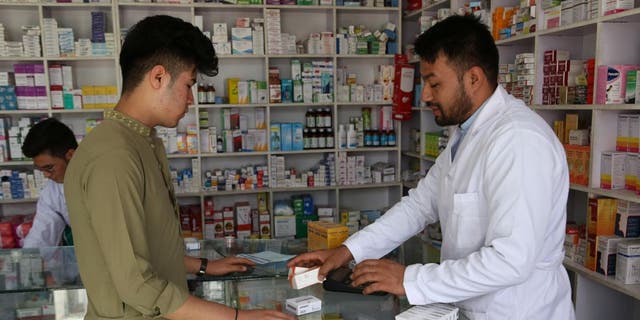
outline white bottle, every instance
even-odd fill
[[[339,125],[338,136],[338,145],[340,149],[344,149],[347,148],[347,134],[344,129],[344,125],[342,124]]]
[[[350,124],[349,127],[347,134],[347,148],[352,149],[354,149],[358,147],[357,137],[355,128],[354,124]]]

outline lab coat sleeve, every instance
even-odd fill
[[[114,150],[107,155],[103,155],[92,163],[84,180],[86,184],[85,191],[86,202],[91,205],[90,215],[92,228],[96,235],[101,252],[104,256],[113,283],[122,301],[147,316],[165,315],[171,313],[180,307],[188,297],[188,292],[175,284],[159,277],[153,270],[148,242],[146,238],[145,213],[143,206],[143,199],[145,192],[142,164],[138,158],[126,151]]]
[[[49,247],[58,246],[61,240],[63,231],[67,223],[60,216],[59,208],[55,205],[55,201],[59,196],[55,194],[56,190],[53,186],[51,181],[47,181],[47,185],[42,190],[36,206],[36,214],[34,218],[33,225],[24,241],[23,248],[28,248]]]
[[[420,305],[438,302],[456,302],[483,295],[524,282],[536,267],[536,262],[549,257],[539,257],[551,219],[554,195],[559,189],[554,187],[563,179],[568,179],[564,155],[559,152],[558,144],[534,130],[520,129],[494,134],[495,143],[490,145],[486,151],[486,157],[476,160],[482,161],[483,177],[482,193],[486,195],[488,222],[484,244],[480,249],[461,259],[444,261],[440,264],[412,265],[406,268],[404,279],[404,285],[410,304]]]
[[[427,224],[436,222],[438,218],[436,211],[436,200],[438,196],[437,184],[439,173],[439,166],[437,161],[429,171],[425,177],[420,180],[416,188],[409,191],[409,195],[404,197],[372,224],[359,231],[347,239],[344,244],[350,251],[356,263],[369,259],[378,259],[391,251],[408,239],[423,230]]]

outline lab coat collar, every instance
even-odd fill
[[[497,118],[497,116],[505,111],[506,100],[509,95],[501,85],[498,85],[496,89],[493,93],[487,100],[483,108],[480,109],[477,117],[472,124],[471,127],[467,133],[467,135],[474,136],[487,124],[491,122]]]

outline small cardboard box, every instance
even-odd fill
[[[337,247],[348,238],[348,228],[343,225],[335,223],[323,221],[310,221],[308,224],[308,250],[311,251],[321,249],[329,249]]]
[[[318,311],[321,309],[322,302],[318,298],[308,295],[310,296],[303,296],[295,298],[287,299],[285,304],[286,306],[286,310],[298,316]]]

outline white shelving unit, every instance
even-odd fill
[[[24,62],[43,62],[46,71],[51,63],[64,63],[73,66],[76,85],[112,85],[122,88],[119,66],[120,37],[122,32],[144,17],[159,14],[171,15],[193,23],[196,16],[203,16],[203,31],[210,31],[213,23],[225,23],[231,28],[238,17],[264,18],[267,9],[280,9],[282,32],[296,35],[297,40],[307,39],[311,32],[336,31],[342,26],[361,24],[375,31],[389,21],[397,26],[397,43],[401,45],[401,7],[365,7],[270,5],[236,5],[216,3],[137,3],[112,0],[112,3],[0,3],[0,22],[5,25],[8,40],[21,40],[21,25],[43,25],[43,18],[54,17],[60,26],[73,28],[75,37],[90,38],[91,11],[107,12],[107,32],[113,32],[116,39],[116,55],[104,57],[46,57],[28,58],[16,57],[0,58],[0,71],[13,71],[12,64]],[[252,190],[177,192],[179,204],[200,204],[203,209],[205,200],[213,196],[216,210],[239,201],[249,201],[252,207],[256,207],[256,193],[268,192],[270,212],[273,212],[273,201],[308,192],[313,196],[315,205],[333,207],[337,213],[341,209],[380,209],[391,206],[401,197],[400,169],[400,122],[393,124],[398,135],[395,147],[367,148],[341,150],[337,148],[315,150],[223,153],[168,154],[170,166],[179,170],[190,167],[192,160],[196,159],[202,172],[213,169],[236,168],[252,165],[270,165],[271,155],[284,155],[287,166],[307,171],[327,154],[342,152],[365,155],[366,166],[381,161],[394,164],[397,172],[395,181],[381,184],[284,188],[267,188]],[[331,60],[336,71],[338,67],[347,66],[349,71],[358,74],[358,83],[373,84],[378,64],[393,64],[393,54],[375,55],[302,54],[290,55],[257,54],[253,55],[219,55],[219,74],[213,78],[199,76],[199,81],[213,84],[219,95],[227,96],[226,78],[234,78],[267,81],[269,67],[279,67],[282,78],[290,78],[290,60],[295,59],[305,62],[320,60]],[[303,122],[307,108],[327,107],[331,109],[335,136],[339,123],[347,123],[349,117],[360,113],[360,107],[389,106],[390,102],[372,103],[329,102],[322,103],[211,104],[193,105],[178,126],[178,132],[184,132],[187,124],[199,125],[199,112],[206,112],[212,124],[217,124],[222,108],[236,108],[243,112],[252,112],[257,108],[264,109],[267,124],[274,122]],[[84,119],[101,118],[103,110],[92,109],[74,110],[47,110],[0,111],[0,116],[16,119],[24,116],[57,117],[72,127],[76,134],[84,134]],[[21,213],[34,212],[36,199],[0,200],[0,217]],[[33,169],[30,161],[0,162],[0,169]],[[265,52],[269,44],[265,34]],[[336,86],[336,74],[334,74],[334,93]]]
[[[500,54],[500,63],[514,63],[516,53],[533,52],[536,60],[536,84],[534,88],[534,103],[531,107],[552,126],[554,120],[563,120],[566,113],[578,113],[580,117],[591,129],[591,150],[588,186],[571,184],[568,206],[568,219],[585,224],[589,197],[608,197],[636,202],[640,202],[640,196],[630,191],[600,189],[600,152],[615,150],[616,118],[618,114],[630,112],[635,113],[640,109],[640,104],[606,105],[541,105],[543,54],[545,50],[565,50],[570,52],[571,59],[595,58],[595,65],[620,64],[640,64],[640,39],[637,35],[640,30],[640,1],[635,1],[635,9],[583,21],[547,30],[541,30],[543,15],[540,4],[537,8],[537,32],[520,35],[504,40],[496,41]],[[566,261],[565,266],[570,272],[573,285],[577,319],[640,319],[640,287],[636,285],[624,285],[614,279],[591,271],[570,261]],[[405,12],[403,16],[403,38],[406,45],[419,29],[417,24],[422,13],[432,15],[440,8],[448,8],[454,13],[464,2],[453,0],[444,0],[412,12]],[[406,144],[409,128],[419,128],[422,133],[440,128],[428,120],[433,118],[429,109],[422,107],[413,107],[416,120],[403,125],[403,140]],[[435,160],[427,158],[402,145],[403,166],[411,159],[419,159],[422,174]],[[497,0],[490,3],[493,8],[499,6],[517,6],[520,1],[510,0]],[[414,183],[404,183],[405,188],[415,187]]]

